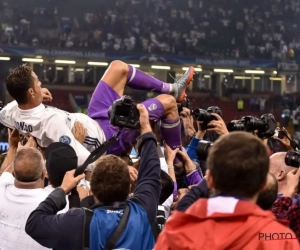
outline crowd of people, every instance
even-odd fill
[[[0,249],[15,249],[130,249],[135,250],[146,249],[205,249],[256,249],[293,250],[299,249],[300,223],[298,189],[300,177],[298,147],[285,128],[276,128],[275,118],[270,113],[261,119],[251,118],[251,122],[231,121],[232,127],[227,126],[218,107],[211,107],[205,110],[192,111],[183,105],[186,97],[186,91],[193,78],[194,68],[190,67],[181,77],[176,78],[174,83],[164,83],[121,61],[113,61],[95,89],[86,114],[69,113],[49,106],[53,98],[48,89],[42,88],[38,76],[26,65],[19,66],[10,73],[6,80],[6,89],[15,100],[0,110],[0,122],[8,128],[9,149],[2,157],[3,161],[0,170]],[[151,91],[161,94],[136,105],[123,95],[125,86],[135,89]]]
[[[0,0],[1,44],[12,46],[21,46],[74,49],[95,49],[103,51],[115,51],[172,54],[188,56],[214,56],[286,60],[288,58],[293,59],[300,48],[299,26],[300,4],[298,0],[254,0],[246,2],[241,0],[229,0],[225,1],[213,0],[190,0],[186,1],[174,0],[165,1],[161,0],[140,0],[96,1],[88,0],[83,2],[78,0],[71,1],[61,1],[51,0],[26,2],[19,0],[6,1]]]

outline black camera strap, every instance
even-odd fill
[[[104,142],[101,146],[93,151],[83,164],[77,168],[74,175],[75,177],[83,173],[85,173],[84,172],[88,165],[94,162],[100,157],[113,145],[118,141],[118,137],[120,134],[122,130],[123,129],[119,129],[119,130],[116,135],[115,135],[108,140]]]

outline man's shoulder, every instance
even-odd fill
[[[295,236],[294,232],[289,228],[287,227],[286,222],[287,221],[281,221],[277,220],[274,218],[275,219],[271,221],[265,225],[262,229],[263,231],[268,232],[275,232],[275,231],[279,233],[289,233]]]

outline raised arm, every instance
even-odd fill
[[[84,178],[84,174],[74,177],[75,169],[66,173],[62,184],[60,188],[56,188],[30,215],[26,223],[25,229],[26,233],[44,247],[66,249],[79,249],[78,247],[83,245],[82,238],[84,218],[84,214],[83,210],[78,208],[70,210],[63,214],[56,214],[65,207],[66,203],[65,195],[69,193],[72,188],[76,186],[79,181]]]
[[[138,150],[141,158],[140,162],[140,166],[138,174],[137,184],[134,193],[134,197],[130,199],[139,204],[144,208],[148,215],[150,222],[154,221],[156,217],[159,200],[160,193],[161,189],[160,174],[160,161],[156,147],[157,147],[157,143],[154,135],[152,132],[151,127],[149,123],[148,113],[146,109],[143,105],[137,105],[140,112],[141,135],[138,139]]]

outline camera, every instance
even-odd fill
[[[274,116],[271,114],[263,114],[260,119],[252,117],[245,117],[245,127],[246,131],[251,132],[257,130],[257,134],[260,138],[264,139],[272,137],[275,133],[275,132],[277,125]]]
[[[117,127],[123,128],[138,129],[140,128],[139,117],[140,115],[135,103],[134,102],[129,96],[124,96],[119,99],[115,101],[109,109],[108,111],[108,115],[110,119],[110,124]]]
[[[217,119],[212,113],[215,113],[221,116],[222,116],[222,112],[220,108],[215,106],[211,106],[213,107],[209,107],[207,110],[201,109],[196,109],[192,111],[193,118],[198,121],[200,121],[202,122],[201,127],[204,131],[205,130],[208,128],[213,128],[210,126],[207,124],[214,120],[218,120]]]
[[[227,124],[227,128],[229,132],[238,131],[245,131],[245,120],[243,118],[240,120],[236,120],[231,122]]]
[[[286,153],[285,160],[285,164],[292,167],[299,168],[300,164],[300,152],[298,151],[289,151]]]
[[[263,139],[264,139],[272,137],[275,133],[276,129],[276,122],[274,116],[271,114],[264,114],[259,118],[248,116],[243,117],[241,120],[236,121],[232,121],[232,122],[227,124],[227,128],[229,132],[237,131],[241,131],[252,132],[257,131],[258,138],[259,137]]]
[[[206,161],[210,149],[213,145],[213,143],[208,141],[202,140],[200,140],[196,149],[196,153],[199,160],[202,161]]]
[[[178,103],[177,105],[179,116],[180,114],[183,110],[183,108],[187,108],[190,109],[190,100],[186,98],[185,98],[183,102],[182,103]]]

